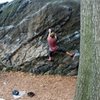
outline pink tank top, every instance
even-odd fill
[[[47,42],[48,40],[49,50],[52,51],[56,51],[58,47],[57,48],[57,44],[56,39],[49,36],[48,35]]]

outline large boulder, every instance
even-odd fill
[[[34,73],[39,74],[59,74],[66,75],[70,73],[69,66],[73,63],[78,61],[74,60],[73,62],[72,58],[68,57],[64,54],[60,53],[55,54],[54,56],[54,60],[53,62],[49,62],[47,61],[48,55],[48,49],[47,40],[46,40],[48,32],[48,28],[53,28],[57,34],[58,38],[58,45],[65,49],[70,51],[72,52],[78,50],[79,50],[79,46],[80,34],[79,29],[80,31],[80,4],[79,0],[60,0],[62,1],[56,0],[50,0],[52,1],[47,0],[43,0],[43,2],[40,0],[16,0],[14,1],[9,3],[5,5],[2,9],[2,13],[0,13],[0,41],[0,55],[1,61],[7,65],[2,68],[2,70],[8,70],[8,69],[25,71]],[[10,14],[7,13],[11,10]],[[74,69],[78,67],[75,65],[76,66]]]

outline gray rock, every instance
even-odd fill
[[[65,49],[66,51],[75,50],[79,50],[80,38],[80,31],[79,33],[80,27],[80,3],[79,1],[71,0],[60,0],[62,1],[56,0],[42,0],[44,1],[38,0],[16,0],[12,2],[7,4],[2,8],[3,12],[1,13],[0,14],[0,44],[1,42],[0,47],[3,43],[3,47],[0,50],[0,58],[4,58],[5,54],[11,54],[10,59],[12,62],[13,69],[12,67],[11,70],[17,70],[30,72],[38,74],[58,74],[67,75],[67,73],[71,72],[68,70],[68,66],[69,66],[71,61],[76,62],[76,58],[71,59],[71,58],[64,55],[60,53],[54,54],[54,61],[51,62],[47,61],[48,57],[48,47],[46,37],[47,39],[48,32],[48,28],[52,28],[57,33],[58,39],[58,45]],[[75,57],[80,57],[76,55],[75,55]],[[12,5],[16,5],[15,7]],[[1,70],[3,69],[2,67]]]

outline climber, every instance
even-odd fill
[[[70,57],[74,57],[72,56],[75,55],[68,52],[57,46],[57,38],[56,33],[54,33],[50,28],[48,31],[49,33],[47,39],[48,44],[49,48],[49,56],[48,61],[54,60],[52,58],[53,53],[58,52],[62,52],[70,56]]]

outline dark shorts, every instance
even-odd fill
[[[50,51],[49,49],[49,56],[52,57],[53,53],[58,52],[66,53],[66,50],[63,49],[58,47],[59,48],[55,51]]]

